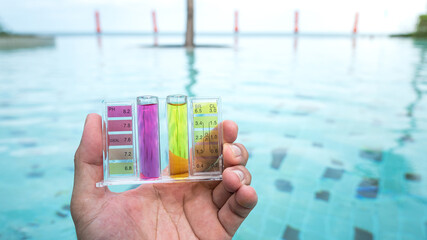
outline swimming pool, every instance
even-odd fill
[[[259,203],[239,230],[235,239],[427,239],[427,42],[407,39],[328,37],[242,37],[235,39],[231,36],[216,37],[204,36],[198,38],[197,42],[227,44],[230,48],[213,49],[203,48],[188,52],[183,49],[156,49],[140,47],[152,43],[153,38],[145,36],[118,37],[112,36],[100,38],[88,37],[58,37],[54,47],[7,51],[0,51],[0,205],[0,239],[74,239],[75,234],[69,208],[73,179],[73,154],[79,143],[85,117],[88,112],[101,112],[100,99],[125,99],[147,94],[164,97],[172,92],[198,96],[222,96],[224,118],[236,121],[240,129],[238,141],[245,144],[251,154],[248,166],[253,175],[253,184],[259,195]],[[159,44],[179,43],[181,38],[160,36]]]

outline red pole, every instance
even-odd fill
[[[157,33],[158,31],[156,17],[156,13],[154,9],[152,12],[153,28],[154,33]]]
[[[358,30],[358,24],[359,14],[360,13],[356,12],[354,26],[353,30],[353,34],[357,34]]]
[[[297,11],[295,11],[295,23],[294,32],[296,35],[299,31],[298,20],[299,22],[299,12]]]
[[[101,33],[100,18],[100,16],[98,11],[95,11],[95,15],[96,27],[96,31],[99,35]]]
[[[235,33],[238,33],[239,32],[238,23],[238,12],[236,9],[234,16],[235,14],[235,28],[234,26]]]

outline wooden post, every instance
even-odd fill
[[[156,17],[156,13],[155,10],[152,10],[152,14],[153,28],[153,32],[156,33],[158,32]]]
[[[101,34],[100,18],[99,12],[97,11],[95,11],[95,16],[96,26],[96,30],[97,34]]]
[[[354,26],[353,30],[353,34],[357,34],[358,30],[358,22],[359,14],[360,13],[356,12]]]
[[[294,34],[298,34],[299,30],[299,25],[298,27],[299,23],[299,12],[297,11],[295,11],[295,20],[293,21],[295,21],[294,25],[295,23],[294,30]]]
[[[235,33],[238,33],[239,32],[238,21],[238,12],[236,9],[235,14],[235,25],[234,29]]]
[[[187,0],[187,24],[185,42],[185,47],[194,47],[194,0]]]

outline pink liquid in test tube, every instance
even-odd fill
[[[141,178],[155,178],[160,177],[160,157],[159,134],[159,123],[158,102],[158,98],[154,96],[143,96],[137,98],[137,113],[138,135],[139,170]]]

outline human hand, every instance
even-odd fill
[[[231,239],[240,225],[255,206],[257,201],[257,195],[254,189],[249,185],[251,181],[251,175],[245,167],[248,159],[248,153],[243,145],[234,143],[237,137],[238,127],[233,121],[223,121],[223,136],[224,143],[223,152],[225,169],[223,173],[223,180],[214,182],[143,184],[137,188],[120,193],[111,192],[107,187],[98,188],[94,185],[103,179],[102,138],[101,116],[94,114],[89,114],[86,120],[83,134],[80,145],[75,154],[75,168],[74,185],[71,203],[71,214],[76,228],[77,238],[82,239],[223,239]]]

